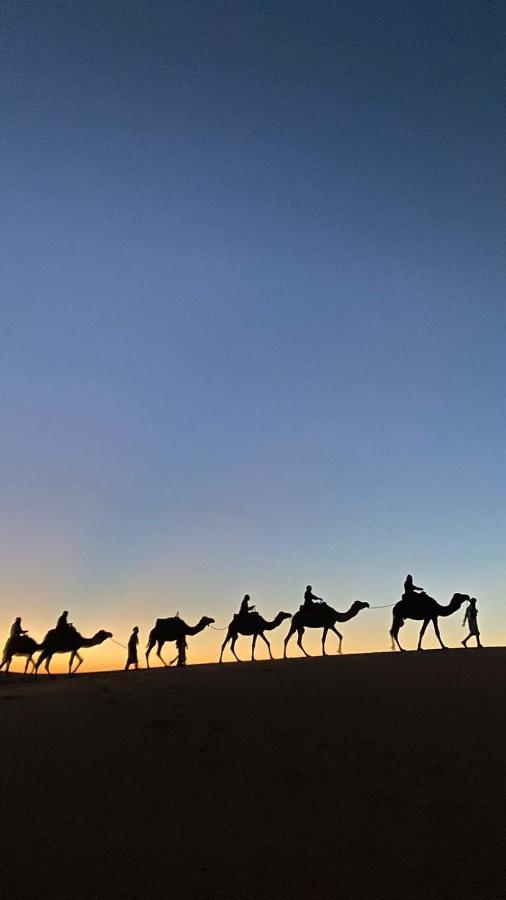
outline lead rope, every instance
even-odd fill
[[[110,638],[111,641],[124,649],[128,650],[128,647],[125,645],[119,642],[113,638]]]

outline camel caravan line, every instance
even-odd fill
[[[338,639],[338,653],[342,652],[343,637],[336,625],[348,622],[369,606],[368,602],[354,601],[346,612],[339,612],[313,593],[309,585],[304,595],[304,602],[295,614],[281,611],[269,622],[249,604],[250,596],[245,595],[238,613],[234,615],[226,630],[219,657],[220,664],[228,647],[236,660],[240,661],[235,649],[239,636],[251,637],[251,660],[255,661],[255,648],[259,638],[266,644],[270,659],[273,659],[270,642],[265,634],[277,629],[285,620],[291,620],[284,642],[284,659],[292,636],[297,633],[297,645],[305,656],[309,656],[302,643],[306,629],[316,629],[322,632],[322,655],[326,655],[326,640],[331,631]],[[12,626],[10,635],[5,645],[0,669],[9,670],[13,657],[25,657],[24,672],[36,674],[43,663],[46,671],[50,675],[50,664],[54,654],[69,654],[68,674],[74,674],[84,661],[79,651],[98,645],[109,639],[115,640],[111,632],[100,629],[93,637],[83,637],[67,620],[67,610],[60,617],[55,628],[51,629],[39,644],[21,626],[21,619],[17,618]],[[443,605],[414,585],[411,576],[407,576],[401,601],[393,604],[393,615],[390,633],[393,648],[404,650],[399,641],[399,632],[407,619],[422,621],[417,649],[422,650],[422,640],[427,628],[431,623],[441,648],[445,648],[440,634],[438,620],[451,615],[468,603],[464,622],[469,628],[469,634],[462,643],[466,647],[470,638],[475,637],[478,647],[482,647],[477,622],[476,599],[466,594],[455,593],[447,605]],[[178,615],[157,620],[149,635],[145,657],[149,669],[151,653],[156,646],[156,655],[165,666],[177,663],[180,667],[186,664],[187,639],[214,625],[214,618],[203,616],[195,626],[190,626]],[[129,640],[126,670],[132,665],[138,669],[138,627],[135,627]],[[166,642],[176,645],[176,655],[168,664],[161,653]]]

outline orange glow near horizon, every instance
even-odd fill
[[[344,654],[384,652],[391,650],[389,634],[391,611],[387,609],[377,610],[366,610],[355,619],[342,625]],[[83,665],[79,668],[80,673],[123,670],[126,662],[126,649],[109,640],[100,645],[82,650]],[[216,631],[208,628],[204,632],[188,638],[187,665],[218,662],[221,645],[227,631]],[[458,612],[454,616],[441,620],[440,625],[443,638],[449,647],[460,647],[460,642],[465,635],[462,626],[462,615]],[[269,634],[274,659],[280,659],[283,655],[283,641],[288,629],[288,623],[284,622],[279,628]],[[401,640],[406,649],[415,649],[420,626],[418,622],[407,622],[401,632]],[[307,629],[304,638],[304,646],[311,656],[321,656],[321,631]],[[55,674],[68,672],[69,654],[56,654],[51,661],[51,672]],[[247,662],[251,656],[251,638],[241,636],[236,643],[236,651],[242,661]],[[485,646],[503,644],[506,636],[495,629],[488,634],[486,627],[481,634]],[[151,626],[141,627],[139,649],[139,667],[145,669],[145,647]],[[111,629],[115,640],[126,646],[130,632],[129,627],[121,626],[116,621],[116,627]],[[48,628],[41,628],[36,620],[22,623],[30,626],[30,634],[37,640],[41,640]],[[429,649],[439,647],[430,627],[424,639],[424,648]],[[289,645],[288,656],[295,659],[302,656],[294,635]],[[330,633],[327,640],[327,655],[335,655],[337,651],[337,638]],[[258,641],[255,654],[257,660],[268,660],[268,650],[262,643]],[[176,655],[174,643],[167,643],[161,651],[168,662]],[[11,672],[23,672],[25,660],[18,657],[13,660]],[[162,666],[154,648],[150,658],[151,669]],[[3,616],[0,624],[3,635],[8,635],[10,624]],[[236,663],[228,646],[223,657],[225,663]],[[97,629],[79,628],[87,636],[91,636]],[[192,624],[194,618],[187,617]]]

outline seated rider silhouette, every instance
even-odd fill
[[[412,574],[407,574],[404,584],[404,590],[403,599],[409,600],[416,599],[420,593],[424,593],[424,588],[414,585]]]
[[[59,617],[57,621],[55,629],[59,636],[63,636],[68,635],[69,631],[74,630],[74,626],[70,623],[68,623],[67,619],[68,615],[68,611],[64,611]]]
[[[240,606],[239,615],[240,617],[244,617],[250,614],[255,609],[255,605],[249,605],[250,598],[250,594],[245,594]]]
[[[312,585],[307,585],[304,595],[304,602],[303,606],[306,608],[311,608],[316,605],[313,601],[323,602],[322,598],[317,596],[312,593]]]
[[[28,633],[27,630],[23,630],[21,626],[21,617],[17,617],[11,627],[10,634],[10,638],[17,638],[23,635]]]

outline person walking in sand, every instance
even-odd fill
[[[476,598],[470,598],[465,614],[463,622],[463,626],[468,625],[469,629],[469,633],[466,638],[462,642],[463,646],[467,648],[467,643],[471,637],[476,637],[477,647],[482,648],[477,620],[478,611],[476,606],[477,602]]]
[[[23,630],[21,626],[21,617],[17,617],[11,627],[10,632],[10,638],[17,638],[23,635],[28,633],[27,630]]]
[[[178,651],[177,662],[177,666],[186,666],[186,650],[188,646],[185,635],[181,635],[176,642],[176,646]]]
[[[138,660],[137,649],[139,642],[138,633],[139,629],[136,625],[133,629],[127,645],[128,653],[127,659],[125,667],[125,671],[129,670],[130,665],[134,665],[135,669],[138,670]]]

